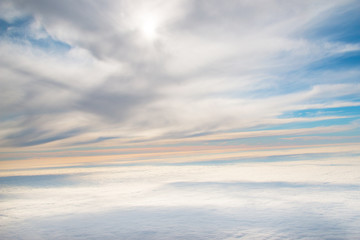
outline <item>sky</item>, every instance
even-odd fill
[[[8,239],[124,239],[354,239],[360,235],[356,227],[360,222],[359,209],[360,149],[360,2],[356,0],[288,0],[230,0],[226,1],[178,0],[91,0],[63,1],[41,0],[0,0],[0,219],[0,238]]]

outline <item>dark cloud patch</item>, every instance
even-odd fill
[[[78,182],[73,178],[83,175],[81,174],[53,174],[51,175],[32,175],[16,176],[0,177],[0,185],[2,188],[9,187],[22,187],[41,188],[54,187],[75,186]]]
[[[97,2],[95,1],[83,1],[83,0],[74,2],[69,0],[63,1],[29,0],[31,1],[23,0],[16,0],[11,2],[17,7],[23,10],[28,12],[30,14],[34,14],[48,24],[58,24],[60,21],[68,23],[87,31],[95,31],[103,28],[106,26],[105,22],[95,16],[101,14],[102,6],[105,6],[106,1]]]
[[[88,112],[96,115],[100,117],[106,121],[114,122],[119,124],[128,118],[130,114],[134,113],[134,110],[141,106],[145,105],[149,102],[153,100],[155,96],[154,96],[152,92],[146,90],[140,91],[132,90],[131,86],[125,84],[119,79],[106,81],[106,82],[97,88],[83,94],[81,99],[77,102],[77,106],[78,110]]]
[[[78,142],[71,145],[71,146],[78,145],[89,144],[96,143],[100,143],[104,141],[113,139],[117,139],[120,137],[98,137],[98,138],[86,141]],[[98,166],[97,164],[96,166]]]
[[[1,84],[4,88],[9,90],[9,98],[13,97],[13,101],[1,107],[2,111],[0,115],[0,119],[3,123],[11,119],[16,120],[17,129],[5,136],[6,144],[10,146],[28,146],[37,145],[71,137],[84,131],[84,126],[79,126],[73,129],[55,129],[43,128],[49,126],[58,120],[65,114],[71,112],[73,108],[70,100],[63,97],[72,94],[72,90],[67,85],[47,79],[43,79],[33,74],[29,74],[16,84],[5,81]],[[31,81],[26,81],[30,78],[36,78]],[[15,93],[15,98],[11,95]]]
[[[71,129],[71,130],[58,133],[53,133],[49,131],[43,130],[40,128],[33,127],[33,128],[26,127],[21,130],[12,134],[8,135],[5,139],[9,145],[10,146],[16,146],[21,147],[38,145],[55,141],[68,138],[84,132],[86,130],[81,128],[75,129]]]
[[[101,92],[96,90],[88,94],[80,103],[80,109],[86,111],[93,113],[106,119],[112,119],[116,121],[120,121],[125,119],[125,118],[133,108],[140,103],[144,101],[144,100],[138,98],[130,94],[123,94],[113,93],[113,94]]]
[[[2,67],[15,74],[16,77],[11,76],[6,76],[0,83],[1,88],[4,89],[11,98],[15,97],[13,101],[2,106],[2,111],[0,115],[3,115],[20,113],[24,116],[36,115],[38,113],[62,112],[70,106],[67,104],[69,99],[65,99],[61,96],[64,94],[70,94],[75,90],[64,82],[60,82],[51,77],[45,77],[38,73],[19,65],[9,65],[3,60],[1,63]],[[8,99],[4,99],[5,102]]]

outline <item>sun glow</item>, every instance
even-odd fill
[[[147,16],[145,17],[144,17],[141,25],[141,29],[142,33],[146,39],[151,40],[153,40],[157,38],[157,32],[158,24],[156,18],[153,16]]]

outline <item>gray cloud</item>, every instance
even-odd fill
[[[36,175],[20,176],[16,176],[0,177],[0,185],[3,187],[29,187],[36,188],[59,187],[70,186],[74,187],[77,182],[78,181],[74,181],[73,176],[79,176],[79,174],[74,175],[70,174],[53,174],[51,175]]]
[[[36,0],[26,1],[20,0],[18,1],[11,1],[15,6],[30,15],[35,15],[35,17],[39,17],[45,20],[43,24],[55,25],[61,22],[68,24],[72,24],[76,27],[82,29],[92,32],[107,27],[103,19],[96,17],[101,12],[101,8],[107,1],[97,2],[79,1],[75,2],[69,1],[60,1],[62,2],[54,1]]]
[[[38,128],[30,128],[29,127],[10,135],[6,136],[8,146],[17,146],[22,147],[38,145],[68,138],[83,133],[85,129],[77,128],[79,129],[74,129],[67,131],[63,131],[59,133],[52,133],[49,131],[45,131]],[[22,125],[25,125],[29,123],[27,119],[26,121],[22,122]],[[35,125],[38,123],[36,121],[31,123]]]
[[[349,89],[357,89],[356,80],[359,73],[350,68],[334,76],[330,70],[313,72],[308,66],[313,62],[355,51],[360,48],[357,44],[341,43],[321,38],[308,40],[306,33],[315,22],[317,28],[321,28],[324,19],[340,8],[350,8],[353,3],[340,1],[315,3],[311,1],[255,1],[229,1],[220,5],[214,1],[174,1],[170,3],[159,1],[79,1],[75,3],[68,1],[2,1],[3,6],[9,14],[2,13],[4,21],[9,25],[3,34],[1,51],[4,57],[1,61],[1,74],[6,77],[1,82],[1,113],[2,125],[8,129],[0,136],[5,145],[31,145],[44,143],[58,139],[71,138],[91,130],[96,133],[91,139],[73,140],[77,142],[85,142],[116,137],[132,137],[141,132],[147,138],[183,136],[272,124],[283,112],[300,107],[339,101],[321,94],[322,98],[315,97],[313,89],[326,89],[326,83],[335,85],[347,79]],[[9,37],[8,30],[16,28],[14,20],[26,17],[31,20],[17,30],[21,36],[21,42]],[[115,132],[110,136],[102,130],[110,128]],[[146,36],[146,31],[155,31],[152,39]],[[349,91],[340,91],[340,97],[349,95]],[[146,22],[157,22],[157,26],[147,26]],[[343,104],[351,105],[353,101],[343,100]],[[328,75],[332,76],[331,80],[324,80]]]
[[[146,94],[149,95],[149,93],[144,93],[144,95],[137,95],[129,93],[122,93],[112,92],[107,86],[106,89],[96,89],[84,95],[82,99],[78,102],[78,106],[79,110],[83,111],[87,111],[93,114],[101,116],[105,121],[109,120],[112,122],[116,122],[118,123],[123,121],[129,117],[134,109],[144,104],[148,101],[152,100],[151,95],[146,97]]]

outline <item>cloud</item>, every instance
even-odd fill
[[[161,1],[108,1],[96,2],[78,1],[74,3],[67,1],[58,2],[34,0],[28,1],[2,1],[5,11],[2,11],[1,52],[3,56],[0,67],[1,74],[6,77],[1,83],[1,125],[9,129],[2,131],[1,142],[7,146],[19,146],[40,145],[53,142],[60,146],[66,142],[79,143],[93,142],[97,139],[145,139],[171,138],[281,124],[279,119],[286,111],[336,105],[354,105],[358,96],[358,72],[353,65],[345,64],[347,68],[335,70],[313,66],[314,62],[326,67],[326,60],[345,57],[358,51],[359,45],[355,42],[344,42],[334,39],[310,35],[311,29],[320,29],[331,21],[337,10],[349,11],[358,4],[352,1],[314,2],[308,1],[292,1],[286,4],[276,1],[245,2],[231,1],[221,5],[213,1],[175,1],[168,3]],[[153,38],[146,37],[146,24],[152,22]],[[28,19],[21,23],[20,19]]]
[[[359,207],[357,202],[359,190],[358,171],[359,164],[356,158],[338,158],[334,160],[325,159],[309,161],[252,162],[222,165],[162,166],[131,166],[96,168],[57,168],[50,174],[46,172],[50,169],[28,171],[26,176],[8,177],[2,179],[2,197],[7,200],[0,203],[2,222],[0,233],[5,240],[17,237],[25,239],[48,238],[109,239],[117,238],[140,239],[177,239],[235,239],[239,238],[248,239],[259,238],[295,239],[310,238],[323,239],[333,237],[341,238],[345,235],[356,239],[359,220]]]
[[[358,112],[360,87],[358,21],[359,2],[354,0],[317,1],[281,0],[233,1],[153,0],[90,1],[2,0],[0,6],[0,136],[1,153],[0,234],[2,239],[270,239],[305,239],[355,238],[359,236],[359,120]]]

